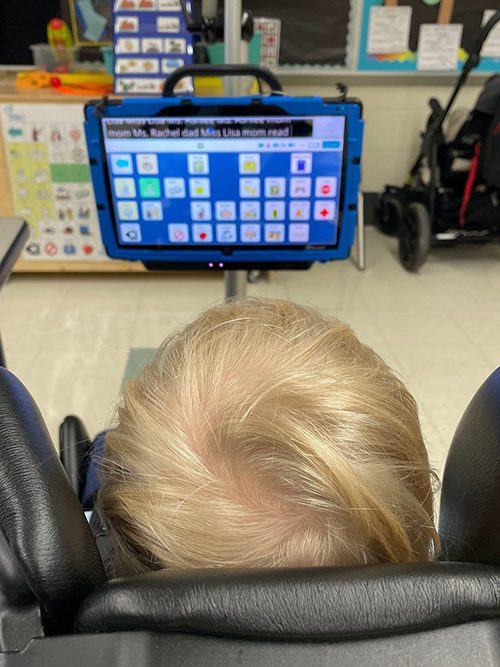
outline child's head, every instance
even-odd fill
[[[249,300],[212,307],[185,328],[169,337],[140,376],[127,385],[118,413],[118,424],[107,436],[103,466],[104,481],[99,500],[121,548],[123,566],[128,571],[163,568],[242,567],[339,565],[384,562],[424,561],[435,557],[439,540],[434,527],[431,474],[413,397],[380,357],[360,342],[348,325],[291,302]]]

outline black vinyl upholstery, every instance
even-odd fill
[[[78,498],[82,497],[88,470],[91,441],[88,433],[81,419],[75,415],[71,415],[66,417],[60,426],[59,431],[59,444],[60,458],[66,473],[69,479],[71,486]],[[85,510],[90,510],[93,506],[85,506]]]
[[[439,530],[442,540],[445,560],[478,562],[500,565],[500,367],[483,384],[472,399],[458,426],[447,458],[443,480],[440,510]]]
[[[46,628],[71,629],[76,609],[91,590],[105,580],[104,571],[92,536],[78,501],[71,488],[37,407],[24,386],[7,370],[0,368],[0,527],[29,587],[39,601],[45,620]]]
[[[426,564],[377,565],[370,566],[297,569],[290,570],[222,571],[156,572],[134,578],[112,581],[94,592],[84,603],[77,616],[76,627],[81,632],[114,632],[124,630],[149,630],[155,632],[185,632],[233,637],[290,640],[327,640],[419,631],[500,616],[500,570],[491,566],[438,562]]]

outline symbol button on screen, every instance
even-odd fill
[[[261,236],[261,230],[260,225],[256,224],[242,224],[240,228],[240,238],[242,242],[247,243],[256,243],[260,242]]]
[[[260,180],[257,178],[240,178],[240,196],[242,199],[251,198],[259,198],[261,191]]]
[[[136,243],[142,241],[140,225],[135,223],[125,223],[120,225],[120,235],[122,242]]]
[[[316,201],[314,208],[314,219],[316,220],[333,221],[335,217],[335,201]]]
[[[266,201],[265,206],[265,218],[267,221],[271,221],[275,220],[280,221],[285,220],[285,202],[279,201],[274,202],[272,201]]]
[[[191,216],[192,220],[197,221],[207,221],[211,220],[211,207],[210,202],[191,202]]]
[[[337,178],[333,177],[316,177],[315,196],[319,198],[322,197],[331,197],[336,195],[337,187]]]
[[[185,182],[183,178],[164,178],[164,188],[166,197],[171,199],[178,198],[182,198],[186,197]]]
[[[290,184],[290,197],[310,197],[311,193],[311,177],[292,177]]]
[[[173,243],[184,243],[188,242],[189,238],[188,231],[188,224],[180,224],[174,223],[168,225],[168,233],[169,241]]]
[[[216,211],[216,219],[222,221],[232,221],[236,220],[236,203],[233,201],[217,201],[215,205]]]
[[[201,224],[193,224],[193,240],[197,242],[201,242],[208,243],[212,242],[213,238],[212,233],[212,229],[211,225]]]
[[[135,182],[133,178],[114,178],[114,186],[116,197],[121,198],[136,198],[136,189]]]
[[[119,201],[117,204],[118,212],[118,216],[120,220],[131,221],[139,219],[138,207],[136,201]]]
[[[159,221],[163,220],[163,209],[161,201],[152,201],[148,202],[142,202],[142,216],[145,221]]]
[[[137,164],[137,170],[139,174],[158,174],[158,159],[156,154],[137,154],[136,158]]]
[[[113,174],[118,175],[129,175],[133,173],[132,154],[112,154],[110,160],[111,158],[111,170]]]
[[[216,232],[217,242],[222,243],[232,243],[236,242],[237,238],[236,224],[218,224],[216,227]]]
[[[260,154],[257,153],[253,154],[239,154],[239,170],[241,174],[256,174],[260,173]]]
[[[260,202],[246,201],[242,201],[240,204],[240,216],[241,220],[250,221],[259,221],[261,214],[261,207]]]
[[[289,234],[289,242],[307,243],[309,240],[309,224],[303,224],[291,223],[288,230]]]
[[[290,220],[297,220],[308,221],[310,218],[310,203],[307,199],[306,201],[292,200],[290,203],[290,209],[289,214]]]
[[[265,239],[267,242],[271,242],[275,243],[284,242],[285,225],[281,224],[265,224]]]
[[[265,196],[269,198],[281,198],[285,197],[286,189],[286,182],[285,178],[265,178]]]
[[[295,153],[291,155],[291,173],[296,174],[310,174],[312,170],[312,153]]]
[[[140,178],[139,181],[140,193],[142,198],[160,198],[161,195],[160,190],[160,182],[158,178]]]
[[[207,178],[190,178],[189,181],[190,194],[191,198],[210,198],[210,180]]]
[[[188,170],[189,174],[198,175],[209,174],[209,169],[208,154],[193,154],[188,156]]]

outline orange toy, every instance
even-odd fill
[[[113,78],[111,75],[102,73],[68,73],[64,74],[60,73],[56,74],[42,71],[18,72],[16,79],[16,87],[25,90],[33,90],[47,88],[51,88],[56,91],[63,94],[84,95],[99,95],[111,93],[113,88]]]

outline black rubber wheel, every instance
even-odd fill
[[[424,264],[428,257],[431,241],[431,221],[427,208],[421,203],[416,202],[411,204],[407,207],[406,213],[399,230],[399,256],[402,266],[407,270],[411,272],[417,272],[420,267]]]
[[[397,236],[398,232],[403,220],[404,212],[402,203],[395,197],[389,194],[385,194],[381,196],[376,213],[376,222],[380,230],[385,234],[391,236]]]

